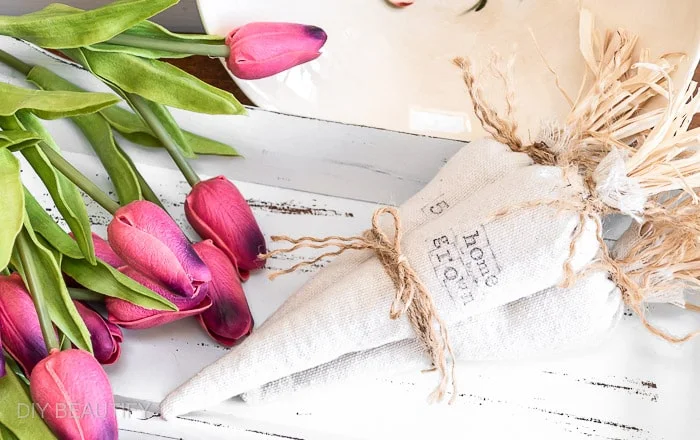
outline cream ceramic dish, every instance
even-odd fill
[[[231,29],[251,21],[289,21],[322,26],[329,36],[323,55],[316,60],[266,79],[249,81],[235,79],[241,88],[259,107],[288,113],[403,131],[469,140],[484,133],[474,115],[458,70],[450,61],[457,56],[470,56],[478,69],[486,67],[494,51],[506,59],[514,56],[513,74],[522,136],[535,135],[542,120],[557,118],[566,114],[568,105],[557,88],[534,43],[533,34],[546,60],[557,73],[565,90],[575,97],[584,71],[584,63],[578,48],[578,3],[593,11],[600,29],[624,27],[640,35],[640,47],[649,47],[654,58],[666,52],[684,52],[688,57],[673,77],[677,85],[690,79],[700,53],[700,2],[696,0],[536,0],[490,0],[482,11],[463,14],[473,0],[417,0],[412,6],[401,9],[392,8],[383,0],[298,0],[291,3],[287,0],[198,0],[202,21],[208,32],[225,35]],[[487,96],[502,103],[502,83],[487,72],[482,76]]]

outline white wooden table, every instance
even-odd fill
[[[700,342],[674,347],[652,336],[628,313],[616,331],[598,347],[582,352],[553,354],[548,358],[512,363],[469,363],[460,365],[461,393],[454,405],[427,405],[425,397],[434,384],[434,376],[411,372],[391,378],[370,377],[360,382],[293,396],[257,407],[233,399],[205,412],[191,414],[168,424],[157,417],[158,402],[173,388],[227,351],[210,340],[192,319],[150,330],[126,331],[121,360],[107,368],[118,402],[121,439],[193,439],[256,438],[271,439],[388,438],[496,438],[680,440],[698,438],[700,423]],[[454,141],[423,138],[254,110],[248,117],[215,117],[174,112],[183,127],[236,145],[247,159],[201,158],[195,165],[203,175],[223,174],[235,181],[249,200],[266,235],[353,234],[367,228],[371,212],[380,204],[398,204],[420,188],[462,144]],[[188,187],[162,151],[142,149],[120,139],[174,216],[185,226],[182,205]],[[262,323],[315,269],[269,282],[263,272],[255,275],[244,285],[256,323]],[[46,123],[72,162],[106,189],[110,184],[76,128],[65,120]],[[97,90],[101,87],[88,75],[12,40],[0,38],[0,46],[27,61],[45,65],[84,87]],[[654,311],[655,320],[672,329],[700,326],[698,317],[674,318],[666,308]],[[93,204],[89,205],[96,232],[103,234],[110,216]],[[21,77],[0,65],[0,76],[22,85]],[[37,193],[46,194],[27,170],[25,180]],[[290,261],[272,261],[268,265],[273,269]]]

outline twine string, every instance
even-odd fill
[[[292,238],[288,236],[273,236],[272,241],[284,241],[290,243],[290,247],[274,250],[258,257],[264,260],[278,255],[291,253],[303,248],[318,249],[337,247],[336,251],[326,252],[312,259],[303,261],[287,269],[278,271],[270,275],[270,279],[299,270],[304,267],[312,265],[325,258],[337,256],[349,250],[373,250],[396,288],[390,308],[390,319],[397,319],[405,315],[418,338],[426,349],[434,367],[440,374],[439,384],[429,397],[429,401],[441,401],[446,394],[451,378],[452,388],[451,404],[457,396],[457,388],[455,374],[455,355],[449,337],[446,324],[439,315],[432,297],[402,252],[401,244],[403,229],[398,210],[393,207],[383,207],[376,210],[373,215],[371,228],[360,236],[345,237],[333,236],[322,238],[310,237]],[[391,237],[382,230],[379,222],[383,215],[391,216],[393,223],[393,233]],[[448,358],[451,365],[448,369]]]

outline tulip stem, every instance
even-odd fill
[[[52,323],[48,309],[44,306],[46,301],[41,290],[41,282],[39,281],[43,269],[38,268],[34,265],[30,250],[31,240],[25,228],[22,228],[16,239],[17,252],[20,260],[23,272],[23,277],[28,289],[31,293],[32,300],[36,309],[41,329],[48,352],[54,349],[60,349],[60,344]]]
[[[26,76],[32,69],[34,67],[26,63],[6,52],[0,49],[0,61],[12,68],[20,72]]]
[[[180,148],[156,115],[150,108],[147,100],[141,96],[124,92],[126,94],[127,100],[162,143],[180,171],[191,186],[196,185],[200,180],[199,176],[185,158]]]
[[[54,167],[96,202],[113,215],[118,210],[120,206],[95,184],[85,176],[71,164],[63,158],[60,154],[41,141],[38,145]]]
[[[106,43],[131,47],[149,49],[160,50],[182,54],[197,55],[228,58],[230,55],[230,48],[224,44],[216,44],[196,42],[175,41],[127,34],[120,34],[105,42]]]

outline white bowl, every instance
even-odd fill
[[[235,79],[242,90],[259,106],[282,112],[350,123],[467,140],[483,134],[473,112],[458,70],[450,61],[457,56],[470,56],[478,66],[485,67],[494,51],[507,58],[515,53],[514,76],[522,134],[536,132],[543,119],[561,118],[567,111],[567,105],[538,53],[530,31],[534,34],[544,56],[556,71],[564,88],[575,97],[584,71],[584,64],[578,49],[578,0],[490,0],[482,11],[462,14],[472,0],[418,0],[411,6],[401,9],[392,8],[383,0],[330,1],[326,0],[198,0],[202,20],[207,32],[224,35],[233,28],[252,21],[286,21],[317,25],[325,29],[329,36],[321,58],[269,78],[250,81]],[[640,35],[640,46],[650,48],[653,57],[668,52],[685,52],[688,58],[673,78],[677,81],[689,81],[698,60],[700,41],[700,2],[696,0],[581,0],[583,6],[593,11],[600,27],[624,27]],[[501,83],[486,73],[483,77],[488,97],[500,104],[502,99]]]

